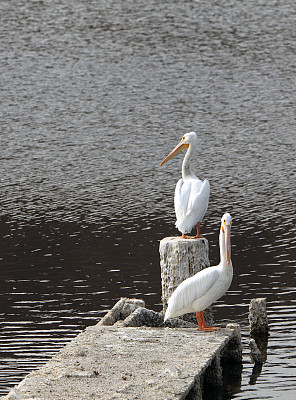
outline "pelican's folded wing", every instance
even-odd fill
[[[183,179],[180,179],[177,183],[175,191],[174,202],[175,206],[175,210],[177,221],[184,218],[186,216],[189,198],[190,198],[191,186],[192,185],[188,185],[188,183],[183,181]]]
[[[170,298],[168,302],[168,307],[165,318],[167,319],[175,316],[179,316],[190,312],[194,312],[193,303],[202,298],[212,287],[219,278],[219,273],[215,267],[210,267],[201,271],[195,275],[187,279],[180,284],[174,292]]]
[[[207,179],[203,181],[202,185],[196,186],[194,189],[194,193],[192,189],[192,194],[188,205],[187,216],[188,216],[192,213],[194,213],[194,215],[198,215],[198,221],[201,221],[203,218],[208,206],[210,191],[210,185],[208,180]]]

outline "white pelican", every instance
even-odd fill
[[[191,169],[190,165],[190,161],[197,147],[197,137],[194,131],[189,133],[185,134],[180,142],[165,159],[161,162],[160,167],[184,148],[188,148],[183,161],[182,168],[182,178],[177,182],[174,199],[176,218],[176,226],[182,234],[182,238],[190,238],[184,234],[190,232],[195,225],[197,226],[197,234],[195,238],[200,238],[200,224],[207,210],[210,192],[210,185],[207,179],[203,181],[197,178]]]
[[[193,276],[183,281],[176,289],[173,293],[168,302],[168,307],[165,314],[165,321],[170,318],[179,316],[187,313],[196,312],[196,316],[198,324],[198,329],[204,331],[212,331],[218,329],[218,327],[207,327],[203,315],[203,311],[226,293],[232,281],[233,275],[233,269],[231,259],[230,236],[231,217],[229,213],[225,213],[221,220],[221,226],[219,238],[220,252],[220,263],[216,266],[209,267],[202,270]]]

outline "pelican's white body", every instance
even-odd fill
[[[174,317],[180,316],[187,313],[202,311],[208,307],[214,302],[224,295],[230,286],[233,278],[233,269],[231,259],[228,265],[226,258],[225,234],[221,227],[219,239],[221,261],[217,266],[209,267],[199,272],[198,273],[182,282],[173,293],[168,302],[168,307],[165,314],[165,320]]]
[[[182,166],[182,177],[178,182],[176,186],[174,200],[176,219],[176,226],[182,234],[189,233],[196,224],[202,221],[208,207],[210,191],[210,185],[208,180],[201,181],[192,171],[190,165],[190,161],[197,147],[197,136],[193,131],[184,136],[185,139],[183,143],[189,145],[188,149],[185,155]]]
[[[210,191],[210,185],[207,179],[202,182],[202,181],[195,176],[179,180],[176,186],[174,199],[176,218],[176,226],[181,233],[189,233],[196,224],[202,221],[208,207]]]

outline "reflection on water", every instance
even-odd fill
[[[1,353],[0,376],[2,394],[32,368],[37,367],[87,325],[93,324],[122,296],[142,297],[153,310],[160,310],[160,281],[158,243],[164,236],[175,235],[173,201],[174,187],[181,174],[181,156],[165,168],[159,168],[159,163],[185,131],[196,130],[200,139],[200,147],[192,168],[201,179],[208,178],[211,184],[210,204],[201,229],[210,242],[210,258],[212,265],[218,261],[218,232],[221,215],[227,210],[233,215],[232,244],[234,278],[230,290],[214,307],[215,317],[222,325],[229,321],[242,323],[245,350],[241,392],[228,395],[240,399],[277,398],[283,388],[293,396],[295,391],[295,255],[295,103],[294,2],[216,1],[157,2],[153,0],[139,3],[91,0],[87,2],[13,0],[0,3],[1,27],[1,169],[0,217],[1,287],[0,295]],[[267,360],[254,386],[248,384],[254,366],[249,361],[247,322],[249,301],[255,297],[266,297],[270,330]]]
[[[262,365],[261,363],[257,364],[259,363],[253,365],[252,373],[250,377],[249,384],[251,385],[255,385],[260,374],[262,370]]]
[[[260,374],[262,370],[262,366],[264,362],[265,364],[267,360],[268,335],[268,334],[265,335],[263,334],[259,335],[255,335],[250,337],[250,359],[253,364],[254,364],[251,376],[250,377],[250,382],[249,380],[250,385],[255,385]]]

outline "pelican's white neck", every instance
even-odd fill
[[[190,161],[192,158],[193,154],[196,149],[196,144],[190,144],[186,152],[185,156],[183,160],[182,167],[182,176],[183,180],[191,178],[196,178],[196,177],[192,170],[191,171]]]
[[[220,251],[220,263],[227,266],[226,253],[225,236],[225,235],[222,230],[222,226],[220,229],[219,241]]]

